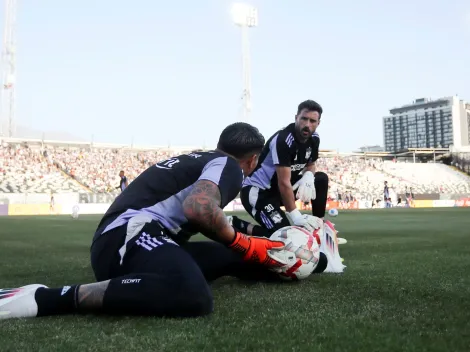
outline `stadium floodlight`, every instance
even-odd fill
[[[235,24],[241,28],[242,36],[242,59],[243,81],[243,92],[242,99],[244,104],[243,109],[243,119],[248,121],[248,116],[251,111],[252,106],[251,103],[251,72],[250,51],[248,31],[249,28],[258,26],[258,12],[256,8],[250,5],[242,3],[235,3],[232,7],[232,17]]]
[[[8,124],[7,137],[13,137],[15,129],[15,111],[16,69],[16,33],[15,29],[16,25],[16,0],[5,0],[4,25],[3,30],[2,57],[1,55],[2,82],[0,98],[0,136],[4,136],[3,129],[3,124],[5,120]]]

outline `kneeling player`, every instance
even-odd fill
[[[322,226],[326,208],[328,188],[328,176],[322,172],[315,172],[315,162],[318,158],[320,140],[316,130],[320,122],[322,107],[311,99],[301,103],[298,108],[294,123],[277,132],[268,140],[261,153],[257,167],[251,175],[245,178],[241,194],[241,200],[245,209],[262,227],[250,224],[236,217],[232,218],[233,226],[238,230],[258,236],[268,237],[277,230],[285,226],[294,225],[305,227],[312,231]],[[312,208],[312,216],[302,214],[296,207],[296,198],[305,203],[311,202]],[[326,268],[326,262],[317,269]],[[285,207],[286,212],[282,211],[281,206]]]
[[[222,210],[240,191],[244,174],[250,174],[255,167],[264,144],[264,139],[257,129],[245,123],[237,123],[227,127],[222,133],[216,151],[193,153],[165,160],[146,170],[117,197],[99,224],[91,248],[91,264],[98,282],[84,285],[74,285],[53,289],[40,285],[31,285],[16,289],[0,290],[0,318],[41,316],[84,312],[163,316],[197,316],[210,313],[213,309],[212,294],[207,282],[223,275],[231,275],[249,278],[259,271],[268,276],[273,273],[265,268],[278,268],[286,265],[271,254],[285,245],[262,238],[249,237],[236,231],[228,222]],[[187,243],[188,238],[200,231],[215,242]]]
[[[248,213],[270,234],[283,227],[291,224],[315,229],[320,227],[325,213],[328,188],[328,176],[322,172],[315,172],[315,162],[318,158],[320,141],[316,129],[319,125],[322,112],[321,106],[313,101],[309,100],[299,104],[295,122],[274,134],[268,141],[264,147],[257,166],[253,173],[244,180],[241,196],[241,200]],[[312,216],[302,215],[296,206],[296,196],[294,192],[297,188],[297,199],[305,203],[312,202]],[[285,207],[286,212],[281,210],[281,206]],[[234,226],[239,223],[235,218]]]

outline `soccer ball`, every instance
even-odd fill
[[[74,205],[72,208],[72,213],[71,215],[73,219],[77,219],[79,216],[79,207],[78,205]]]
[[[289,280],[303,280],[310,276],[318,264],[320,256],[320,251],[318,243],[312,233],[303,228],[295,226],[288,226],[280,229],[271,235],[270,239],[276,241],[281,241],[285,243],[285,247],[283,251],[276,252],[275,256],[277,256],[281,259],[285,260],[288,264],[279,274],[282,279]]]
[[[329,208],[328,214],[332,217],[334,217],[338,216],[338,210],[334,208],[330,209]]]

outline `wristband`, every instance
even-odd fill
[[[302,215],[298,209],[294,209],[293,211],[289,212],[287,212],[287,214],[292,222],[295,224],[297,224],[299,222],[298,220],[302,219]]]
[[[234,240],[228,247],[232,249],[237,252],[242,253],[240,254],[246,255],[250,246],[250,242],[249,238],[245,235],[237,231],[236,230]]]

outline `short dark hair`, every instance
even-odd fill
[[[256,127],[244,122],[237,122],[228,126],[221,132],[217,146],[218,149],[236,158],[242,158],[251,154],[256,154],[260,153],[264,146],[265,140],[263,136]]]
[[[299,115],[302,110],[306,109],[307,111],[311,111],[318,112],[320,119],[323,111],[323,110],[321,106],[316,102],[312,100],[306,100],[299,104],[297,112],[297,115]]]

